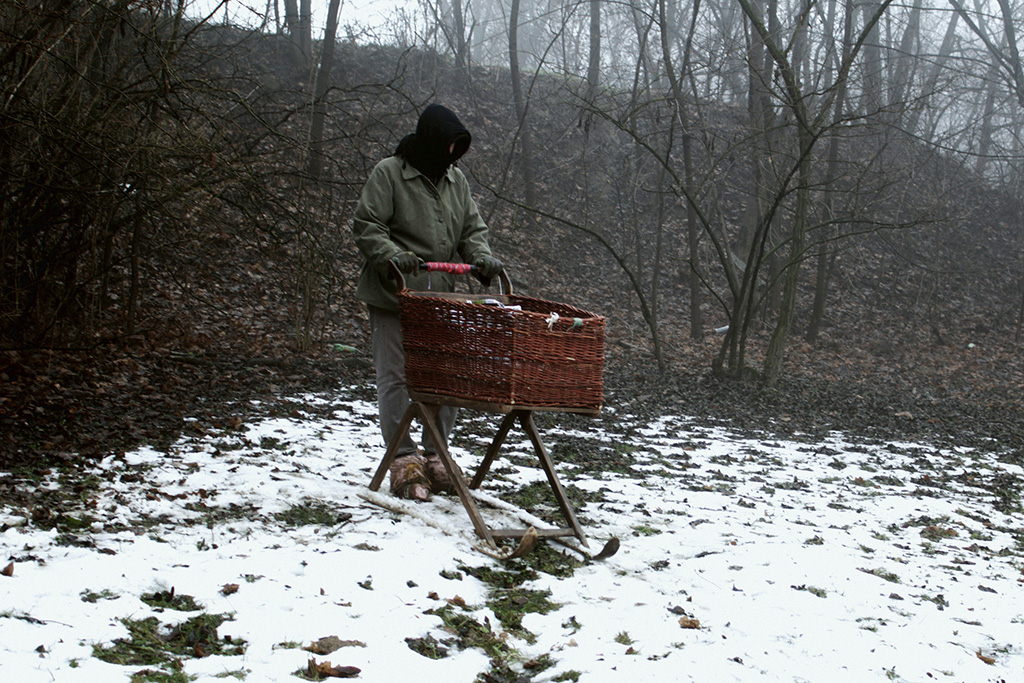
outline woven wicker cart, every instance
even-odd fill
[[[601,408],[605,318],[569,305],[511,294],[511,282],[501,273],[504,294],[472,297],[463,293],[422,292],[403,289],[398,293],[406,364],[406,378],[409,388],[418,392],[496,404],[578,412],[598,412]]]
[[[557,411],[597,415],[601,406],[605,318],[569,305],[512,294],[512,284],[505,273],[500,274],[501,294],[476,295],[407,290],[400,272],[392,271],[399,285],[398,299],[406,363],[406,376],[411,403],[369,487],[379,489],[401,441],[415,419],[419,419],[430,434],[478,534],[493,546],[495,538],[520,538],[535,531],[540,537],[576,536],[584,546],[588,544],[559,481],[552,462],[533,421],[533,411]],[[530,439],[568,527],[545,529],[490,529],[483,520],[469,489],[479,488],[511,428],[517,421]],[[505,415],[482,462],[468,486],[434,425],[440,406],[457,406]]]

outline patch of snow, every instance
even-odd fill
[[[536,642],[508,636],[524,661],[548,655],[555,664],[531,680],[549,681],[578,671],[581,681],[833,681],[945,680],[969,683],[1019,679],[1024,668],[1023,532],[1018,518],[999,511],[983,481],[997,474],[1020,476],[1022,468],[998,462],[995,454],[906,443],[863,443],[838,431],[819,443],[798,434],[790,441],[701,426],[683,415],[645,422],[618,416],[593,422],[593,429],[541,428],[548,447],[582,438],[589,448],[620,449],[632,466],[607,472],[560,464],[563,481],[601,498],[575,508],[596,551],[608,536],[619,536],[623,548],[609,560],[585,564],[568,579],[542,574],[527,587],[547,591],[560,609],[522,619]],[[438,616],[425,613],[459,598],[477,620],[501,628],[485,604],[490,587],[458,569],[497,564],[473,548],[479,542],[458,499],[438,496],[417,508],[417,516],[400,517],[361,498],[383,452],[373,404],[343,397],[310,395],[301,399],[330,417],[277,417],[199,438],[183,438],[164,454],[148,447],[97,463],[94,473],[103,483],[91,510],[93,547],[69,546],[57,531],[39,529],[12,507],[0,504],[1,543],[15,573],[0,577],[0,680],[24,682],[126,681],[142,667],[106,664],[93,656],[93,648],[128,636],[123,620],[156,616],[167,625],[186,620],[195,613],[154,610],[139,597],[165,589],[193,596],[210,614],[230,614],[217,633],[246,640],[244,655],[184,659],[184,672],[198,680],[287,681],[311,656],[297,647],[329,635],[363,643],[317,658],[360,669],[363,680],[468,681],[489,670],[488,656],[478,649],[452,650],[445,659],[428,659],[409,648],[406,638],[449,638]],[[521,483],[545,480],[532,463],[530,443],[513,432],[496,464],[509,472],[484,484],[486,501]],[[460,425],[472,433],[452,453],[471,472],[490,437],[487,420],[466,415]],[[310,500],[338,513],[335,522],[291,527],[279,515]],[[484,517],[505,513],[483,505]],[[41,486],[60,486],[55,474]]]

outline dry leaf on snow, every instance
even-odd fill
[[[343,640],[336,636],[331,636],[323,637],[301,649],[320,655],[324,655],[329,654],[343,647],[366,647],[366,644],[357,640]]]
[[[315,659],[311,658],[308,663],[307,674],[314,680],[324,677],[351,678],[359,675],[361,671],[359,668],[348,666],[334,666],[328,661],[318,663]]]

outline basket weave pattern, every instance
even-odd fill
[[[425,292],[402,290],[398,294],[408,386],[417,391],[491,403],[558,409],[598,410],[601,404],[605,319],[573,306],[517,295],[486,296],[486,300],[500,302],[503,306],[468,301],[468,294]]]

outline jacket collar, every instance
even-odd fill
[[[426,177],[424,174],[407,161],[402,158],[402,174],[403,180],[409,180],[418,176]],[[455,166],[450,166],[445,172],[444,176],[441,178],[447,178],[449,182],[454,182],[454,170]]]

